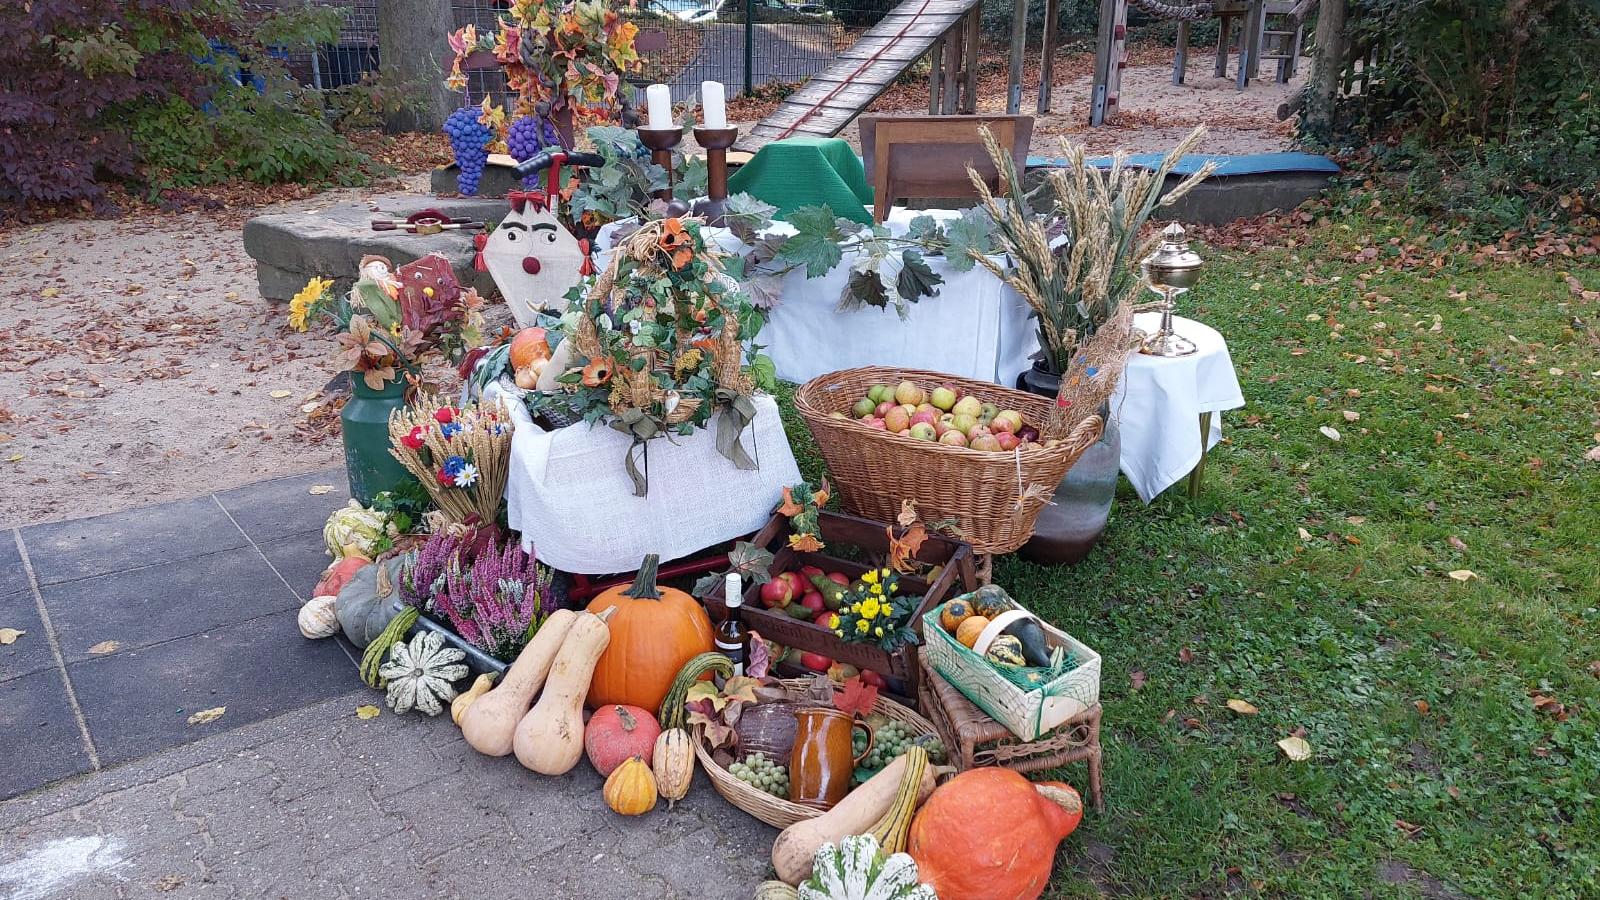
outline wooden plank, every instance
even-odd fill
[[[1231,32],[1235,17],[1231,15],[1220,15],[1219,20],[1219,34],[1216,57],[1214,67],[1214,77],[1221,78],[1226,77],[1227,56]]]
[[[1012,115],[1019,114],[1021,103],[1023,67],[1026,47],[1027,28],[1028,0],[1015,0],[1013,8],[1013,17],[1010,44],[1010,66],[1008,80],[1007,113]]]
[[[969,54],[968,64],[965,68],[963,93],[959,99],[957,112],[971,115],[976,112],[978,69],[978,54]],[[967,14],[966,29],[966,38],[967,46],[977,48],[980,44],[982,5],[977,5]]]
[[[1059,14],[1059,0],[1046,0],[1043,27],[1040,76],[1040,82],[1036,107],[1039,114],[1049,114],[1052,99],[1053,77],[1053,59]]]
[[[1180,20],[1178,28],[1174,56],[1172,80],[1172,85],[1183,85],[1185,80],[1187,57],[1191,23],[1186,20]]]
[[[958,106],[960,87],[959,76],[964,67],[970,67],[972,63],[970,58],[974,49],[967,46],[964,30],[954,28],[947,39],[950,56],[949,63],[946,68],[941,114],[953,114]]]
[[[929,114],[933,115],[938,113],[941,107],[942,72],[944,40],[936,40],[930,52],[930,70],[929,87],[930,91]]]

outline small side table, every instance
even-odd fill
[[[1221,440],[1220,412],[1246,404],[1224,338],[1212,328],[1194,320],[1174,316],[1175,331],[1197,344],[1197,352],[1186,357],[1164,358],[1136,353],[1130,356],[1111,406],[1120,423],[1120,467],[1142,500],[1147,503],[1174,484],[1187,478],[1190,497],[1198,494],[1208,450]],[[1135,326],[1152,333],[1159,327],[1159,312],[1135,315]]]
[[[1088,798],[1097,813],[1103,813],[1102,752],[1099,738],[1102,709],[1098,704],[1039,739],[1031,742],[1020,741],[1012,732],[969,701],[960,691],[931,669],[919,654],[918,661],[922,676],[918,688],[918,703],[922,714],[934,724],[960,771],[985,766],[999,766],[1025,773],[1058,767],[1080,761],[1088,762]]]

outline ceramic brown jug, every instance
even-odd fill
[[[870,725],[855,721],[846,713],[828,707],[808,707],[796,711],[797,728],[789,763],[790,801],[819,810],[828,810],[842,799],[849,790],[854,768],[872,749],[874,733]],[[868,735],[867,747],[858,756],[852,752],[852,730],[861,727]]]

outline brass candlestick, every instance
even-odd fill
[[[698,215],[703,215],[711,226],[723,226],[724,220],[723,215],[728,193],[727,151],[737,139],[740,131],[734,127],[716,129],[696,127],[693,132],[697,142],[706,152],[708,172],[708,197],[694,205],[694,212]]]
[[[1140,351],[1146,354],[1163,357],[1182,357],[1196,353],[1197,347],[1193,342],[1175,333],[1173,326],[1173,313],[1176,298],[1190,289],[1196,283],[1203,260],[1189,248],[1185,230],[1176,222],[1164,229],[1162,242],[1153,253],[1142,262],[1142,268],[1150,289],[1162,297],[1162,318],[1158,331],[1144,339]]]
[[[683,134],[682,129],[656,129],[640,127],[637,131],[641,143],[652,151],[652,161],[666,170],[669,187],[656,192],[653,196],[664,201],[672,201],[673,166],[672,151],[682,142]]]

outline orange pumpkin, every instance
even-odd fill
[[[520,370],[540,359],[550,359],[551,349],[548,342],[546,329],[539,327],[529,327],[519,330],[511,341],[509,356],[513,370]]]
[[[1070,786],[1057,782],[1035,784],[1011,769],[988,767],[964,771],[937,788],[914,817],[906,850],[916,862],[919,880],[933,888],[941,900],[1036,900],[1048,882],[1058,844],[1078,826],[1083,814],[1081,798]]]
[[[659,708],[680,668],[690,659],[713,648],[713,627],[699,603],[684,591],[655,584],[659,557],[652,553],[645,558],[632,584],[609,589],[590,601],[588,609],[594,613],[609,607],[617,608],[609,623],[612,638],[599,660],[591,680],[587,702],[593,709],[621,703],[649,710]]]

